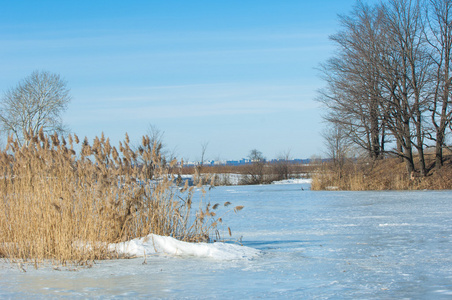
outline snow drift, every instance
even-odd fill
[[[190,243],[177,240],[171,237],[149,234],[148,236],[134,239],[130,241],[109,245],[109,250],[114,251],[121,255],[136,257],[141,257],[145,255],[156,254],[164,254],[178,256],[189,256],[207,258],[218,260],[250,259],[258,255],[260,251],[249,247],[232,244],[218,242],[212,243]]]
[[[312,179],[308,178],[310,179],[290,179],[278,181],[273,182],[273,184],[310,184],[312,183]]]

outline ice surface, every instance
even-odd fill
[[[0,264],[0,298],[104,298],[237,299],[249,298],[286,299],[452,299],[452,191],[374,192],[309,191],[309,184],[274,185],[217,187],[209,191],[205,200],[213,204],[229,201],[236,205],[245,205],[244,209],[237,214],[232,213],[224,217],[225,223],[230,226],[236,239],[242,237],[243,246],[261,251],[258,255],[241,254],[244,258],[228,260],[190,255],[178,255],[165,251],[147,255],[146,264],[143,257],[128,259],[98,262],[90,269],[79,269],[75,273],[66,268],[56,271],[49,266],[36,270],[30,265],[25,266],[27,272],[23,272],[15,264]],[[146,243],[137,243],[141,248]],[[227,226],[221,230],[227,232]]]

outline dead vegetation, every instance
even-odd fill
[[[360,191],[367,190],[419,190],[428,189],[433,190],[452,189],[452,155],[446,155],[443,167],[439,170],[435,168],[435,157],[431,155],[427,156],[427,168],[428,172],[426,176],[422,176],[416,172],[408,172],[405,164],[399,158],[387,158],[373,161],[364,159],[346,162],[340,171],[336,169],[332,163],[324,163],[320,169],[313,175],[311,189],[314,190],[326,190],[331,189]]]
[[[115,148],[105,136],[96,137],[91,146],[86,138],[82,141],[75,135],[70,135],[66,138],[57,135],[45,136],[42,131],[36,136],[27,137],[29,142],[22,146],[10,137],[6,149],[0,153],[0,256],[13,260],[40,262],[46,260],[64,264],[68,263],[82,265],[98,259],[114,258],[116,254],[108,252],[108,243],[121,242],[153,233],[193,242],[208,241],[211,235],[218,234],[217,227],[222,221],[215,211],[223,206],[206,204],[194,210],[192,206],[196,187],[177,187],[174,183],[174,175],[167,170],[175,169],[176,161],[166,163],[147,136],[143,137],[141,146],[135,151],[131,149],[128,137]],[[206,192],[199,186],[202,195]],[[74,149],[80,149],[78,155]]]
[[[283,162],[266,162],[264,165],[258,166],[252,164],[234,165],[203,165],[202,170],[202,175],[212,179],[211,184],[216,186],[223,185],[232,185],[228,175],[232,174],[236,174],[240,176],[239,184],[243,185],[256,184],[269,184],[276,181],[293,178],[304,178],[309,176],[319,166],[299,163],[299,164]],[[193,167],[183,167],[181,171],[183,175],[192,175],[197,174],[198,169]]]

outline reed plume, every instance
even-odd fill
[[[209,203],[203,211],[201,205],[198,213],[192,210],[192,199],[196,190],[186,185],[182,190],[174,184],[174,174],[168,170],[177,170],[175,161],[166,163],[147,136],[143,137],[142,144],[136,152],[132,149],[128,135],[118,148],[110,145],[110,140],[103,135],[94,139],[91,145],[86,137],[81,143],[77,135],[70,135],[64,138],[56,134],[48,136],[40,130],[36,136],[30,137],[26,146],[19,147],[18,142],[9,136],[6,149],[0,153],[0,255],[14,261],[32,261],[36,263],[45,260],[51,260],[58,263],[85,264],[97,259],[115,258],[116,254],[108,251],[108,243],[120,242],[147,235],[151,233],[173,237],[185,241],[207,241],[219,222],[210,208]],[[80,149],[78,155],[74,149]]]

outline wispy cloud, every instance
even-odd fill
[[[218,116],[272,114],[288,111],[304,111],[316,108],[317,104],[313,100],[312,90],[310,86],[294,85],[235,84],[225,83],[223,84],[204,84],[159,86],[121,89],[121,95],[103,98],[97,98],[93,101],[85,98],[83,107],[85,118],[90,119],[94,118],[98,121],[103,120],[129,120],[170,118],[175,119],[189,117],[207,117]],[[115,94],[120,91],[110,91]],[[77,109],[76,104],[73,109]]]

